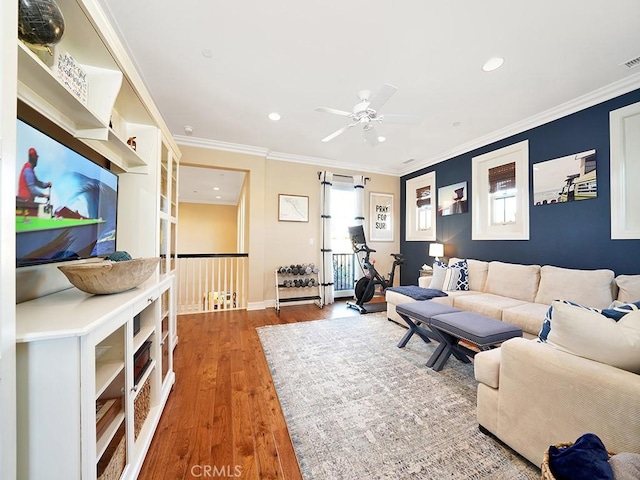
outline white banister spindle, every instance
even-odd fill
[[[248,262],[246,256],[225,255],[207,256],[178,258],[177,274],[178,284],[178,313],[192,313],[220,311],[230,309],[246,309],[247,303],[247,274]]]

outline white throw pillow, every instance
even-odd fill
[[[432,279],[430,283],[429,288],[434,289],[443,290],[444,283],[448,268],[444,263],[437,261],[433,265]]]
[[[617,321],[607,317],[595,310],[588,309],[560,301],[553,301],[552,306],[551,328],[547,337],[547,343],[562,351],[610,365],[636,373],[640,373],[640,310],[631,311]]]

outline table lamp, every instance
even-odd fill
[[[429,246],[429,256],[434,257],[436,261],[439,261],[439,257],[444,256],[444,245],[440,243],[431,243]]]

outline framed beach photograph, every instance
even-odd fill
[[[309,196],[303,196],[283,194],[279,194],[278,199],[278,221],[299,222],[309,222],[308,212],[309,213]]]
[[[468,197],[467,182],[460,182],[455,184],[449,185],[438,189],[438,216],[444,216],[464,213],[468,213]]]
[[[536,206],[597,198],[596,150],[590,150],[534,164],[533,169],[533,185],[534,189],[533,204]]]
[[[369,212],[370,220],[369,236],[371,241],[382,241],[390,242],[394,241],[393,223],[394,217],[394,199],[393,194],[377,193],[370,193],[370,208]]]

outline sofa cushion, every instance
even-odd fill
[[[622,302],[632,302],[640,300],[640,275],[619,275],[615,280],[619,289],[617,299]]]
[[[603,315],[596,310],[587,308],[567,302],[559,301],[553,301],[550,316],[550,324],[545,324],[541,333],[541,340],[545,335],[545,326],[551,326],[546,335],[546,343],[562,351],[593,360],[636,373],[640,373],[640,310],[631,311],[617,321]]]
[[[540,266],[536,265],[525,265],[504,263],[495,261],[489,263],[487,277],[484,292],[520,300],[527,302],[533,302],[537,291],[540,275]]]
[[[502,320],[509,323],[519,326],[522,330],[531,336],[537,337],[540,331],[547,312],[550,307],[547,305],[532,303],[524,303],[524,304],[504,309],[502,313]]]
[[[487,293],[476,293],[478,294],[454,296],[453,306],[460,309],[477,313],[502,321],[502,314],[505,309],[519,305],[524,304],[525,302],[515,299]]]
[[[451,306],[454,306],[455,298],[463,296],[467,296],[476,295],[481,292],[467,291],[451,291],[447,293],[447,297],[441,297],[433,298],[431,301]]]
[[[466,259],[468,270],[468,274],[469,290],[480,291],[478,292],[484,291],[484,288],[488,271],[489,262],[471,259]],[[463,259],[453,257],[449,261],[449,265],[459,262]]]
[[[598,270],[589,270],[569,269],[546,265],[540,269],[540,282],[535,302],[550,305],[555,300],[562,299],[597,308],[605,308],[610,305],[614,298],[613,292],[615,288],[613,271],[604,269]]]

